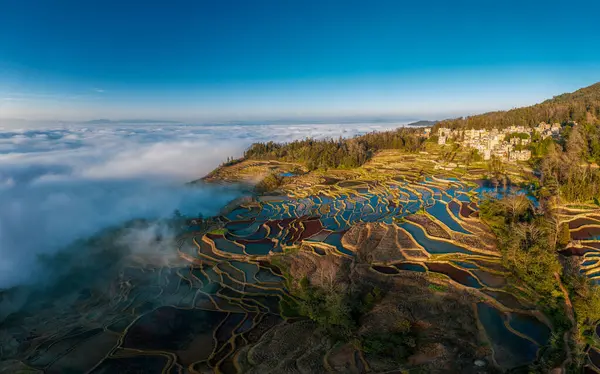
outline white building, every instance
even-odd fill
[[[483,152],[483,159],[486,160],[486,161],[491,159],[491,149],[484,149]]]
[[[530,159],[531,157],[531,151],[529,150],[525,150],[517,151],[519,150],[514,150],[509,153],[509,161],[526,161]]]

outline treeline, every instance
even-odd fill
[[[401,128],[396,130],[383,132],[374,132],[349,139],[340,138],[336,140],[332,139],[319,140],[311,139],[299,140],[287,143],[268,142],[264,143],[255,143],[245,152],[244,157],[248,159],[275,160],[304,163],[308,169],[313,170],[321,168],[354,168],[362,165],[370,159],[377,150],[384,149],[399,149],[411,152],[415,152],[421,149],[424,139],[419,136],[423,129],[411,128]]]
[[[574,92],[560,95],[536,105],[504,111],[491,112],[479,115],[445,120],[438,123],[435,127],[462,128],[488,129],[495,128],[505,128],[511,125],[533,127],[542,122],[566,124],[572,122],[583,124],[600,124],[600,82],[593,85]]]

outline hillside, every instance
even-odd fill
[[[415,127],[430,127],[434,126],[437,122],[438,121],[422,120],[418,120],[420,121],[413,122],[406,125],[406,126]]]
[[[561,123],[574,122],[585,124],[595,124],[600,123],[600,82],[571,93],[561,94],[536,105],[504,111],[489,112],[483,114],[440,121],[436,126],[454,128],[464,127],[471,128],[502,128],[514,125],[520,125],[532,127],[542,122],[553,123],[557,122]]]

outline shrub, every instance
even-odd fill
[[[283,177],[277,174],[270,174],[256,185],[255,189],[257,193],[265,193],[270,192],[275,190],[281,186],[283,182]]]

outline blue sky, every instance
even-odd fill
[[[600,81],[600,28],[596,19],[600,11],[599,1],[410,1],[244,0],[194,1],[0,0],[0,118],[56,119],[129,118],[170,119],[194,121],[260,119],[296,117],[397,116],[417,118],[435,118],[531,104],[560,93]]]

